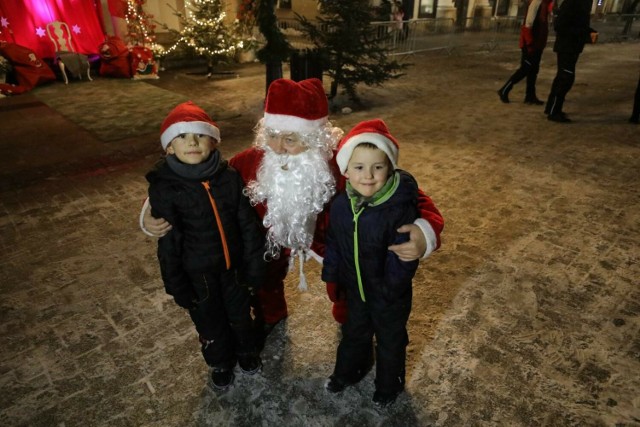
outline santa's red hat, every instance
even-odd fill
[[[171,111],[163,121],[161,127],[161,142],[163,149],[166,149],[169,143],[176,137],[181,134],[190,133],[208,135],[214,138],[219,142],[220,140],[220,132],[218,127],[205,111],[196,105],[191,100],[178,105]]]
[[[328,101],[321,81],[315,77],[297,82],[285,79],[277,79],[270,84],[265,103],[264,126],[279,131],[303,133],[318,131],[324,127],[328,120]]]
[[[364,121],[359,123],[343,138],[338,147],[338,151],[336,155],[336,161],[342,174],[344,174],[354,149],[360,144],[365,143],[371,143],[384,152],[390,160],[394,169],[396,169],[397,165],[399,146],[397,141],[390,133],[385,123],[380,119]]]

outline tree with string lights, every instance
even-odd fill
[[[128,0],[128,7],[125,17],[127,24],[127,40],[129,44],[133,46],[152,47],[155,43],[156,39],[155,30],[156,25],[153,22],[153,15],[146,13],[143,7],[147,0]]]
[[[233,30],[224,23],[226,14],[221,0],[193,0],[185,2],[185,12],[175,11],[183,31],[170,30],[177,39],[176,43],[167,50],[167,54],[180,50],[192,55],[206,58],[209,78],[212,74],[214,66],[220,63],[231,62],[236,52],[242,45],[235,35]]]

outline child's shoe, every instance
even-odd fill
[[[225,368],[213,367],[211,376],[213,387],[218,390],[226,390],[232,383],[234,379],[234,375],[232,370]]]
[[[325,385],[326,390],[332,393],[337,393],[343,391],[347,387],[354,384],[349,382],[342,378],[334,375],[331,375]]]
[[[375,390],[373,397],[373,403],[378,407],[383,408],[393,404],[401,392],[401,391],[394,392],[388,393],[382,392]]]
[[[241,370],[244,374],[252,375],[259,371],[262,367],[262,363],[260,357],[255,355],[247,355],[243,356],[238,356],[238,363]]]

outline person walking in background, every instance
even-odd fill
[[[397,0],[392,3],[390,19],[394,23],[392,28],[399,41],[405,40],[406,36],[403,19],[404,21],[404,15],[405,15],[403,6],[401,1]]]
[[[638,124],[640,120],[640,78],[639,78],[635,93],[634,103],[631,117],[629,118],[629,122],[632,123]]]
[[[346,294],[348,315],[342,327],[342,338],[338,347],[334,371],[325,387],[329,392],[336,393],[358,382],[367,374],[373,363],[373,339],[376,339],[376,371],[374,405],[383,406],[393,403],[404,387],[406,350],[408,339],[406,325],[411,311],[412,291],[412,280],[418,266],[418,260],[406,262],[389,250],[388,246],[408,241],[408,233],[398,233],[399,227],[420,217],[417,202],[418,186],[412,175],[397,168],[399,145],[381,119],[359,122],[339,144],[336,160],[342,174],[347,178],[346,191],[340,193],[331,205],[322,278],[327,284],[327,292],[332,301],[338,300],[340,294]]]
[[[225,390],[234,380],[233,370],[237,362],[242,372],[252,375],[262,367],[251,315],[250,294],[263,283],[266,267],[263,257],[264,237],[257,216],[248,199],[243,193],[244,184],[239,173],[228,165],[216,148],[221,139],[218,127],[202,109],[191,102],[186,102],[175,107],[164,120],[161,127],[161,143],[167,155],[146,177],[149,182],[149,197],[153,214],[165,218],[173,228],[158,240],[158,258],[165,289],[180,307],[187,309],[198,333],[203,357],[212,370],[211,376],[214,389]]]
[[[598,32],[590,27],[590,20],[592,4],[592,0],[557,0],[553,8],[553,23],[556,36],[554,47],[557,57],[557,70],[545,108],[548,120],[561,123],[567,123],[572,122],[563,111],[563,105],[567,94],[572,87],[575,80],[576,63],[586,43],[596,43]]]
[[[545,103],[538,99],[536,93],[536,82],[542,55],[547,43],[548,33],[548,17],[552,4],[552,0],[529,0],[528,7],[525,12],[524,22],[521,28],[519,45],[521,49],[521,57],[520,66],[516,72],[512,75],[498,92],[500,99],[503,103],[509,103],[509,93],[516,84],[526,77],[526,93],[524,103],[532,105],[542,105]]]

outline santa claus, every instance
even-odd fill
[[[270,85],[266,99],[264,116],[257,125],[254,145],[231,158],[229,164],[239,171],[247,185],[245,189],[263,223],[266,234],[266,257],[269,261],[266,281],[257,293],[259,303],[255,307],[256,319],[263,323],[267,332],[288,315],[284,291],[284,279],[288,270],[290,257],[297,254],[300,258],[300,269],[309,256],[321,262],[324,251],[324,240],[330,202],[335,194],[344,189],[345,184],[335,160],[335,149],[343,132],[328,121],[328,103],[321,81],[315,78],[296,82],[280,78]],[[410,232],[410,241],[389,247],[404,261],[426,257],[439,247],[444,220],[430,198],[420,191],[417,195],[421,218],[400,228],[400,232]],[[172,226],[162,219],[153,218],[146,204],[140,215],[140,226],[145,233],[158,237],[164,235]],[[346,313],[344,302],[338,301],[333,308],[334,319],[343,323]],[[301,283],[304,288],[304,276],[301,274]],[[327,289],[335,295],[335,289]]]

